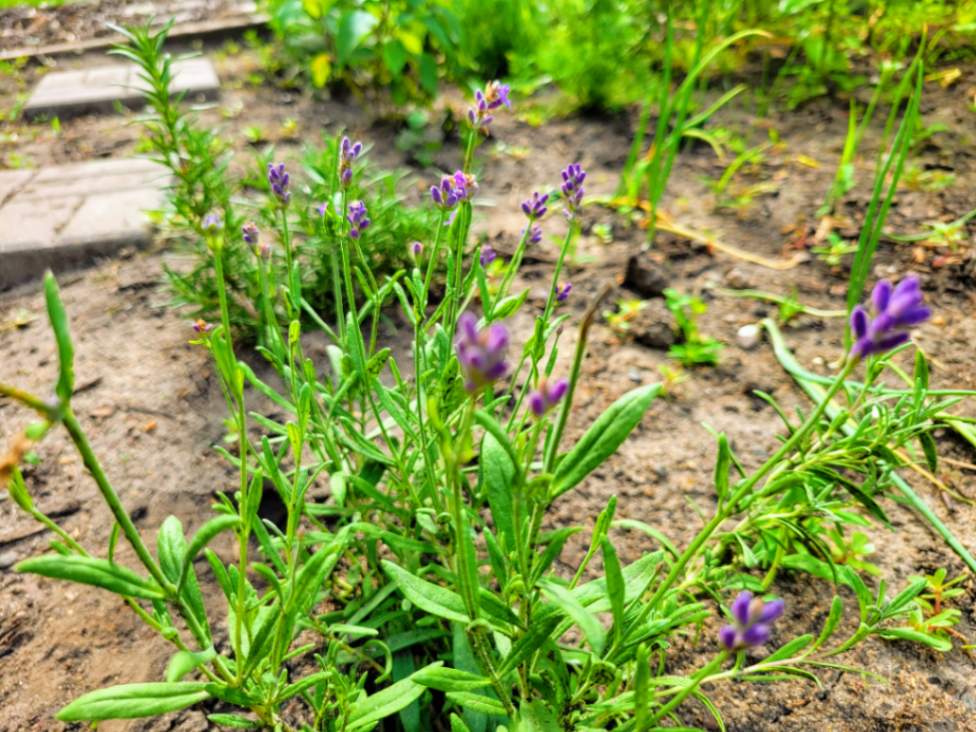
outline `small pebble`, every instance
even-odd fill
[[[7,551],[0,553],[0,569],[7,569],[13,565],[18,561],[17,553],[13,551]]]
[[[640,371],[636,369],[630,369],[628,372],[628,378],[633,382],[637,384],[641,384],[644,380]]]
[[[754,324],[748,324],[743,326],[737,331],[736,338],[737,343],[743,350],[752,350],[759,344],[761,337],[761,333],[758,325]]]

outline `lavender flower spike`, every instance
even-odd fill
[[[492,81],[486,85],[484,91],[478,89],[475,93],[475,103],[468,111],[468,119],[473,127],[486,135],[490,133],[490,125],[495,117],[489,113],[503,106],[511,109],[511,103],[509,96],[510,87],[497,81]]]
[[[521,209],[530,221],[534,221],[543,217],[547,211],[546,203],[548,202],[549,194],[540,194],[533,191],[532,198],[525,200],[521,205]]]
[[[349,204],[347,218],[350,224],[349,236],[354,239],[358,239],[363,231],[371,224],[371,220],[367,217],[367,210],[363,201],[354,201]]]
[[[567,282],[561,285],[557,285],[555,289],[555,298],[557,302],[562,303],[567,300],[572,289],[572,283]]]
[[[354,143],[350,141],[348,137],[344,136],[341,141],[340,146],[339,169],[339,177],[342,186],[347,188],[352,178],[352,163],[356,160],[363,150],[363,143],[358,141]]]
[[[283,204],[287,204],[290,200],[291,194],[289,190],[290,180],[289,174],[285,170],[284,163],[269,163],[267,170],[267,179],[272,192],[279,201]]]
[[[771,624],[782,615],[785,605],[783,600],[778,599],[767,602],[748,591],[741,591],[730,606],[733,622],[722,627],[719,632],[719,640],[730,651],[763,645],[770,637]]]
[[[869,355],[883,353],[909,340],[909,329],[931,318],[931,310],[925,306],[918,278],[910,274],[894,287],[884,279],[875,284],[871,297],[874,319],[870,318],[867,309],[860,305],[856,306],[851,313],[850,323],[855,342],[851,350],[851,357],[858,359]]]
[[[419,257],[423,251],[423,244],[419,241],[413,241],[410,245],[410,251],[411,255],[415,258]]]
[[[259,232],[258,228],[254,222],[248,221],[242,227],[242,235],[245,242],[253,246],[259,241]]]
[[[474,176],[458,170],[451,176],[444,176],[439,185],[430,187],[431,198],[435,205],[444,210],[450,210],[454,208],[460,203],[471,199],[478,185]]]
[[[531,244],[537,244],[541,242],[543,237],[543,232],[541,228],[538,224],[532,223],[529,228],[527,242]],[[524,228],[521,233],[525,236],[526,230]]]
[[[223,221],[218,213],[211,212],[204,217],[201,225],[205,233],[215,233],[223,228]]]
[[[561,172],[562,180],[561,190],[565,205],[565,213],[571,220],[577,216],[581,208],[584,191],[583,184],[587,175],[579,163],[573,163]]]
[[[494,323],[479,331],[477,327],[477,317],[470,313],[465,313],[458,319],[455,347],[460,366],[465,378],[465,389],[472,393],[505,376],[509,368],[506,358],[509,341],[508,329],[500,323]]]
[[[538,389],[530,393],[528,397],[528,404],[533,413],[538,417],[542,416],[553,407],[564,397],[568,390],[568,381],[564,378],[551,383],[544,379],[539,382]]]
[[[482,249],[479,258],[480,264],[484,267],[489,266],[497,257],[497,253],[491,246],[486,244]]]

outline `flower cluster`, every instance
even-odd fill
[[[885,352],[909,340],[909,329],[929,319],[932,311],[925,306],[918,278],[911,274],[895,286],[885,280],[879,281],[874,287],[871,297],[874,319],[870,318],[868,311],[860,304],[852,310],[850,322],[855,341],[851,351],[852,357],[859,358]]]
[[[495,323],[479,331],[477,327],[477,319],[472,313],[464,313],[458,320],[455,341],[455,348],[465,379],[465,390],[473,392],[505,376],[509,369],[506,359],[509,342],[509,333],[503,324]]]
[[[537,192],[533,192],[532,197],[522,202],[521,207],[522,211],[531,222],[542,218],[548,210],[546,205],[549,198],[549,194],[541,194]]]
[[[204,232],[212,234],[215,233],[223,228],[223,222],[219,214],[214,212],[210,212],[204,217],[202,223],[202,228]]]
[[[372,221],[368,218],[366,206],[362,201],[354,201],[349,204],[348,209],[347,218],[350,224],[349,236],[354,239],[358,239],[362,231],[369,227]]]
[[[568,390],[568,382],[564,377],[554,382],[549,382],[544,379],[539,382],[537,390],[530,393],[528,397],[528,403],[531,410],[536,416],[541,417],[553,407],[564,397]]]
[[[434,204],[446,211],[455,208],[460,202],[470,200],[478,187],[474,176],[458,170],[451,176],[444,176],[439,185],[430,187],[430,194]]]
[[[273,194],[282,204],[286,204],[290,201],[291,194],[289,190],[290,182],[289,174],[285,170],[284,163],[269,163],[267,170],[267,178]]]
[[[567,300],[572,290],[572,283],[566,282],[556,286],[555,291],[555,298],[557,302],[562,303]]]
[[[576,217],[580,210],[584,193],[583,183],[587,175],[579,163],[573,163],[561,172],[562,179],[561,190],[565,205],[566,215],[571,219]]]
[[[259,239],[259,232],[258,228],[254,222],[248,221],[242,227],[242,235],[245,242],[253,246],[257,244]]]
[[[497,253],[491,246],[486,244],[481,250],[479,260],[482,267],[488,267],[497,257]]]
[[[351,181],[352,177],[352,165],[361,153],[363,149],[363,144],[359,141],[352,143],[348,137],[344,136],[341,141],[340,145],[339,168],[339,176],[342,187],[347,187]]]
[[[490,134],[490,125],[495,117],[490,113],[504,106],[511,109],[509,95],[510,87],[497,81],[491,81],[485,87],[484,91],[479,90],[475,91],[475,103],[468,111],[468,119],[472,126],[477,130],[485,134]]]
[[[539,225],[533,223],[528,228],[528,243],[533,244],[537,244],[541,242],[543,237],[543,231]],[[526,229],[522,229],[523,237],[526,233]]]
[[[749,647],[762,646],[769,638],[771,624],[782,615],[784,608],[784,600],[778,599],[766,602],[749,591],[743,591],[735,598],[730,607],[733,623],[723,626],[719,632],[719,640],[729,650],[738,650]]]

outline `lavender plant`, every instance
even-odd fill
[[[928,446],[935,421],[954,401],[929,392],[924,377],[911,396],[894,399],[875,387],[893,348],[906,348],[906,330],[929,317],[917,281],[875,287],[873,320],[857,309],[851,323],[857,340],[818,403],[759,467],[747,472],[724,435],[718,436],[714,514],[681,550],[659,528],[615,519],[615,496],[589,526],[549,526],[549,509],[613,455],[642,418],[659,391],[657,384],[636,388],[612,403],[572,445],[565,440],[597,301],[581,317],[568,372],[557,358],[571,316],[558,311],[564,264],[585,215],[583,168],[569,163],[555,191],[533,194],[522,207],[527,219],[504,278],[491,288],[472,237],[473,160],[484,126],[475,106],[462,168],[429,189],[438,225],[425,241],[401,240],[410,264],[382,278],[361,254],[381,225],[369,202],[351,196],[344,176],[357,145],[340,143],[332,164],[339,191],[315,212],[319,226],[333,238],[334,310],[320,315],[304,297],[303,261],[294,255],[292,233],[303,216],[291,195],[302,182],[280,163],[266,168],[265,224],[231,228],[236,212],[200,229],[217,287],[219,318],[196,327],[198,344],[211,352],[238,443],[227,456],[239,474],[214,503],[215,515],[188,538],[174,516],[160,526],[155,554],[133,524],[73,412],[73,347],[55,279],[48,274],[44,290],[61,366],[53,400],[0,383],[0,394],[40,414],[0,463],[0,476],[17,504],[54,532],[53,553],[22,562],[17,570],[94,586],[117,594],[174,649],[165,681],[115,686],[86,693],[58,712],[64,722],[145,717],[202,704],[214,723],[232,728],[348,731],[401,727],[406,730],[643,730],[683,724],[683,703],[692,696],[724,723],[702,685],[737,679],[762,682],[848,667],[835,658],[870,636],[928,641],[930,633],[910,624],[928,580],[918,579],[891,598],[883,581],[872,591],[857,570],[818,550],[819,526],[837,530],[885,520],[881,506],[900,450],[914,440]],[[82,546],[36,508],[18,464],[26,451],[57,425],[67,429],[117,526],[104,554]],[[836,596],[821,631],[786,640],[775,625],[788,603],[768,595],[781,571],[805,572],[853,587],[860,619],[849,638],[835,638],[844,605]],[[235,344],[224,251],[241,236],[260,282],[252,306],[264,323],[263,355],[276,379],[259,377]],[[567,216],[545,304],[524,334],[506,324],[527,305],[516,271],[539,226],[552,230],[557,200]],[[643,530],[660,547],[624,565],[614,545],[614,531]],[[375,323],[393,310],[411,330],[409,353],[399,354],[383,343]],[[668,652],[677,638],[699,645],[703,662],[682,674]],[[558,568],[570,536],[589,530],[588,548],[567,573]],[[283,248],[283,268],[270,268],[260,245],[273,231]],[[279,522],[261,518],[257,510],[269,492],[286,508]],[[327,364],[313,357],[309,331],[327,340]],[[118,562],[117,540],[130,544],[139,569]],[[274,403],[276,417],[254,412],[253,393]],[[222,533],[233,539],[234,551],[225,555],[208,547]],[[197,557],[204,555],[215,580],[206,584],[195,573]],[[204,593],[222,597],[223,616],[210,615]],[[866,382],[854,387],[849,377],[863,365]]]

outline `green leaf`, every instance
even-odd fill
[[[97,721],[113,719],[130,719],[158,715],[186,708],[209,698],[204,682],[185,682],[173,683],[154,682],[120,685],[93,691],[78,698],[59,711],[56,716],[60,721]]]
[[[222,515],[210,519],[199,528],[191,541],[184,554],[183,563],[181,567],[178,585],[183,583],[196,556],[211,540],[224,531],[237,527],[240,522],[238,516],[228,515]]]
[[[339,21],[336,40],[337,65],[341,67],[346,65],[351,55],[371,31],[377,23],[377,19],[370,13],[360,10],[350,10],[343,14]]]
[[[471,732],[471,730],[457,714],[452,713],[450,716],[450,732]]]
[[[426,688],[422,685],[418,684],[408,677],[372,695],[364,695],[353,704],[349,712],[349,720],[346,727],[347,732],[355,732],[369,729],[379,721],[398,712],[409,705],[423,694]]]
[[[446,694],[447,698],[453,701],[464,708],[494,716],[506,717],[506,712],[504,706],[495,699],[470,692],[450,692]]]
[[[560,622],[560,615],[554,613],[542,619],[534,620],[525,634],[516,641],[498,669],[498,674],[501,678],[514,669],[549,640],[551,635]]]
[[[938,468],[938,455],[935,441],[930,432],[920,432],[918,438],[924,453],[928,467],[931,472],[936,472]]]
[[[725,433],[721,433],[718,438],[718,453],[715,467],[714,480],[716,488],[716,494],[720,502],[727,497],[729,486],[729,471],[731,466],[732,460],[731,450]]]
[[[236,729],[259,729],[260,725],[258,722],[239,715],[233,714],[216,713],[208,715],[207,719],[215,724]]]
[[[540,699],[537,699],[523,704],[519,709],[513,727],[513,732],[561,732],[564,728],[559,723],[554,712],[547,703]]]
[[[486,433],[483,439],[479,463],[481,484],[484,494],[488,501],[494,524],[501,538],[506,551],[512,551],[516,545],[512,498],[513,485],[516,473],[516,468],[507,452],[492,433]]]
[[[393,76],[399,76],[402,72],[407,61],[408,56],[407,51],[400,40],[394,39],[386,42],[383,47],[383,59],[387,68]]]
[[[574,487],[613,453],[637,425],[660,390],[660,384],[651,384],[632,390],[618,399],[598,418],[570,451],[558,462],[553,479],[552,498],[558,497]]]
[[[216,651],[212,646],[201,652],[178,651],[171,657],[166,670],[166,681],[169,683],[179,682],[184,676],[200,666],[210,661],[216,657]]]
[[[613,627],[614,637],[619,640],[625,624],[624,612],[625,604],[625,584],[619,559],[615,549],[609,538],[604,538],[602,542],[602,549],[604,561],[604,569],[607,581],[607,586],[613,619]]]
[[[62,403],[68,403],[72,395],[74,382],[73,360],[74,354],[72,341],[70,335],[67,315],[61,298],[57,282],[53,274],[49,271],[45,273],[44,284],[45,298],[48,315],[56,340],[59,364],[59,376],[56,388],[56,393]]]
[[[584,607],[569,590],[551,581],[545,581],[539,584],[543,591],[557,607],[565,613],[582,631],[594,653],[598,655],[602,654],[605,645],[606,633],[598,618]]]
[[[26,560],[16,565],[15,570],[19,572],[32,573],[56,579],[62,579],[100,587],[120,595],[150,599],[164,599],[163,591],[153,582],[143,578],[127,568],[102,559],[72,555],[46,555]]]
[[[890,640],[904,640],[919,643],[930,647],[941,652],[949,652],[952,648],[952,642],[945,637],[927,633],[908,627],[897,627],[881,630],[879,633],[880,637]]]
[[[467,624],[470,620],[461,597],[450,590],[417,577],[399,566],[387,560],[383,560],[382,564],[386,573],[397,585],[405,597],[422,610],[438,617]]]
[[[843,602],[840,596],[835,595],[832,601],[831,607],[828,616],[820,633],[815,643],[814,648],[818,648],[831,637],[838,625],[843,615]]]
[[[432,96],[436,95],[438,87],[438,79],[437,60],[430,54],[425,52],[421,55],[419,73],[421,85],[426,92]]]
[[[412,677],[414,681],[430,688],[445,692],[458,691],[469,691],[486,687],[491,684],[491,680],[483,676],[448,667],[432,664],[414,673]]]
[[[804,634],[788,642],[764,659],[763,663],[777,661],[790,658],[800,651],[810,645],[813,640],[812,634]]]

